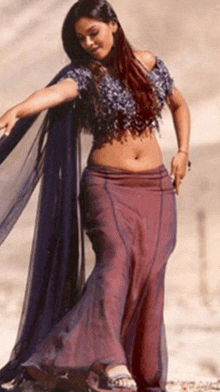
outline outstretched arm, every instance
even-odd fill
[[[78,88],[76,82],[72,79],[63,79],[62,81],[54,85],[39,90],[35,92],[26,99],[20,103],[14,106],[5,113],[0,119],[0,129],[4,129],[3,133],[7,136],[9,135],[17,119],[28,116],[34,114],[39,113],[45,109],[56,106],[74,99],[78,96]]]
[[[174,176],[174,184],[177,194],[179,194],[181,180],[185,177],[188,164],[189,145],[190,131],[190,115],[188,107],[186,103],[179,90],[175,86],[173,92],[170,96],[169,95],[166,101],[168,105],[172,115],[173,120],[177,138],[178,150],[176,154],[172,159],[171,164],[171,176]]]

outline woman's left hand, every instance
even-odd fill
[[[184,153],[180,151],[178,151],[171,161],[171,170],[170,174],[173,179],[173,185],[176,191],[176,194],[179,195],[180,187],[182,181],[186,174],[188,163],[188,156]]]
[[[168,95],[166,101],[170,110],[172,115],[176,133],[177,138],[178,150],[177,154],[172,158],[171,165],[171,173],[170,173],[173,178],[173,184],[177,195],[179,195],[180,186],[183,179],[185,177],[188,164],[189,138],[190,134],[190,115],[188,107],[182,95],[176,86],[174,86],[172,93]]]

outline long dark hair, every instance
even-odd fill
[[[64,48],[71,61],[80,65],[87,66],[91,71],[95,78],[102,74],[102,64],[93,58],[83,49],[75,32],[75,23],[81,18],[85,17],[107,23],[114,21],[118,23],[118,28],[115,34],[114,62],[114,68],[123,85],[132,92],[134,98],[137,104],[138,113],[141,118],[149,123],[153,122],[157,117],[159,113],[159,108],[152,84],[136,59],[134,52],[123,31],[116,14],[110,4],[105,0],[79,0],[70,9],[64,21],[62,32],[62,39]]]

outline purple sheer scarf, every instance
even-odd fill
[[[2,243],[22,212],[40,178],[42,178],[39,197],[26,291],[22,314],[16,343],[11,355],[10,361],[0,370],[0,384],[19,379],[21,372],[20,364],[26,360],[35,349],[37,345],[49,332],[68,310],[72,308],[79,298],[81,293],[85,278],[83,243],[78,204],[78,198],[80,171],[80,118],[76,107],[71,102],[49,110],[43,118],[36,115],[18,121],[9,136],[0,138],[0,244]],[[48,85],[56,84],[72,66],[68,65]]]

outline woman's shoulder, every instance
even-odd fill
[[[148,76],[153,84],[154,84],[158,92],[160,101],[164,102],[165,98],[173,92],[174,83],[172,77],[171,77],[168,69],[162,60],[153,54],[153,52],[145,51],[136,51],[134,53],[139,62],[149,71]]]
[[[156,63],[156,58],[153,52],[145,50],[136,50],[134,53],[136,58],[143,64],[148,71],[151,71],[154,67]]]

